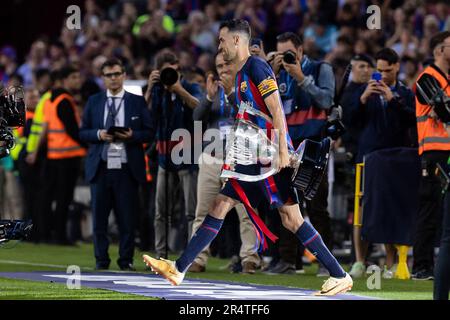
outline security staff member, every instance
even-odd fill
[[[433,279],[433,265],[434,249],[437,227],[440,223],[442,204],[441,187],[435,173],[437,163],[446,163],[450,153],[450,138],[444,126],[448,119],[444,119],[444,115],[440,111],[442,106],[434,102],[436,95],[436,88],[441,88],[448,97],[450,95],[449,76],[448,72],[450,65],[450,32],[446,31],[437,34],[430,39],[430,47],[434,57],[434,63],[429,66],[420,74],[416,83],[416,110],[419,148],[422,164],[422,173],[419,197],[419,206],[416,237],[413,253],[414,260],[413,269],[413,280],[428,280]]]
[[[47,144],[47,157],[45,161],[45,178],[43,204],[40,208],[41,210],[41,216],[46,216],[50,217],[52,213],[51,201],[56,200],[56,207],[53,213],[53,219],[55,227],[55,239],[58,244],[70,244],[67,238],[66,228],[69,206],[73,199],[75,186],[78,176],[81,163],[81,158],[85,156],[86,152],[84,145],[80,140],[78,135],[80,120],[75,101],[73,95],[78,92],[81,86],[80,72],[76,67],[68,66],[61,69],[62,87],[52,90],[52,95],[49,103],[45,104],[44,115],[44,120],[47,126],[46,132]]]

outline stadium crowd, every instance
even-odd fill
[[[414,246],[413,278],[433,279],[433,252],[423,244],[435,241],[439,218],[418,218],[415,211],[421,204],[409,204],[410,194],[419,190],[420,166],[415,106],[415,84],[419,74],[434,60],[430,41],[437,33],[450,30],[450,4],[443,0],[394,0],[390,1],[334,0],[253,0],[231,1],[123,0],[107,7],[100,7],[95,0],[85,0],[80,30],[69,30],[64,23],[57,39],[38,36],[21,62],[14,47],[4,44],[0,50],[0,79],[6,86],[21,85],[26,89],[27,125],[15,131],[17,145],[10,156],[1,160],[0,217],[5,218],[32,218],[36,226],[32,241],[72,245],[79,241],[94,240],[97,269],[107,269],[110,263],[108,253],[109,211],[113,208],[120,246],[119,267],[133,271],[133,255],[135,243],[141,251],[155,251],[159,257],[181,250],[207,211],[211,197],[207,192],[218,192],[222,183],[218,177],[220,169],[200,164],[176,164],[167,156],[175,146],[168,142],[173,131],[181,127],[193,133],[193,120],[202,121],[205,128],[221,128],[224,118],[233,119],[233,114],[223,115],[222,97],[232,110],[233,81],[225,61],[217,54],[219,25],[222,20],[247,19],[252,29],[252,53],[270,62],[275,72],[292,139],[296,148],[305,138],[319,140],[348,64],[353,65],[350,80],[342,92],[343,121],[348,131],[334,142],[329,168],[315,199],[302,204],[304,213],[321,234],[326,244],[338,253],[349,241],[359,244],[351,247],[352,276],[361,277],[374,251],[374,243],[385,243],[386,262],[383,277],[392,278],[395,271],[395,244]],[[190,272],[206,271],[208,255],[232,258],[230,269],[234,272],[253,273],[260,268],[269,275],[303,273],[303,264],[315,260],[304,248],[299,248],[270,208],[262,206],[257,210],[281,240],[262,255],[258,254],[251,224],[243,208],[236,207],[236,213],[229,215],[219,236],[191,266]],[[365,233],[353,228],[355,164],[365,161],[375,172],[390,171],[390,177],[373,177],[369,186],[374,189],[388,181],[404,192],[393,194],[399,207],[376,206],[368,201],[365,223],[372,228]],[[385,236],[386,226],[380,223],[381,219],[368,214],[372,212],[399,212],[402,227]],[[393,160],[388,155],[377,154],[378,158],[365,157],[376,150],[402,148],[398,159],[414,159],[391,169],[375,165]],[[368,29],[366,7],[373,4],[380,8],[381,29]],[[172,66],[182,77],[172,86],[161,86],[162,70]],[[132,83],[126,80],[138,80],[141,98],[131,98],[122,90]],[[74,195],[89,184],[91,188],[89,202],[75,201]],[[137,109],[130,120],[120,113],[123,101]],[[112,126],[127,127],[132,131],[119,131],[116,143],[112,143],[114,134],[104,129]],[[88,215],[93,222],[88,239],[80,226]],[[284,64],[282,53],[290,50],[295,54],[295,64]],[[108,168],[115,165],[123,169],[124,174],[109,174]],[[411,234],[417,220],[427,225],[417,233]],[[309,122],[298,118],[296,111],[304,111]],[[104,114],[106,127],[95,120]],[[320,267],[317,276],[326,276],[327,271]],[[371,77],[375,71],[380,72],[380,80]],[[115,155],[108,146],[117,146]],[[388,196],[377,201],[385,203]],[[381,79],[382,89],[376,86]]]

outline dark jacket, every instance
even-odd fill
[[[394,97],[389,103],[381,99],[379,95],[373,95],[368,99],[366,104],[359,103],[359,107],[356,111],[355,121],[361,124],[362,129],[358,144],[359,144],[358,151],[357,162],[362,162],[365,155],[373,151],[387,148],[402,147],[413,147],[415,144],[412,131],[416,130],[415,101],[414,93],[407,87],[398,81],[393,91]]]
[[[143,143],[149,142],[153,140],[155,135],[155,130],[151,126],[150,114],[144,98],[125,91],[124,99],[125,109],[125,127],[131,128],[133,132],[132,140],[125,142],[128,163],[132,176],[139,182],[144,183],[146,179]],[[104,142],[99,140],[97,133],[99,129],[104,129],[104,118],[105,106],[107,99],[106,92],[103,91],[90,97],[84,110],[80,132],[80,136],[81,140],[89,143],[89,149],[85,164],[86,179],[89,183],[94,179],[100,164]]]

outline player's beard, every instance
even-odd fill
[[[234,52],[230,51],[223,51],[223,55],[224,61],[233,63],[236,62],[237,54],[237,50]]]

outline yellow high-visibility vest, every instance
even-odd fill
[[[44,122],[44,106],[47,100],[51,99],[51,92],[47,91],[41,98],[36,107],[35,112],[32,123],[29,136],[27,140],[26,149],[27,153],[32,153],[37,151],[39,143],[40,136],[43,130]]]

